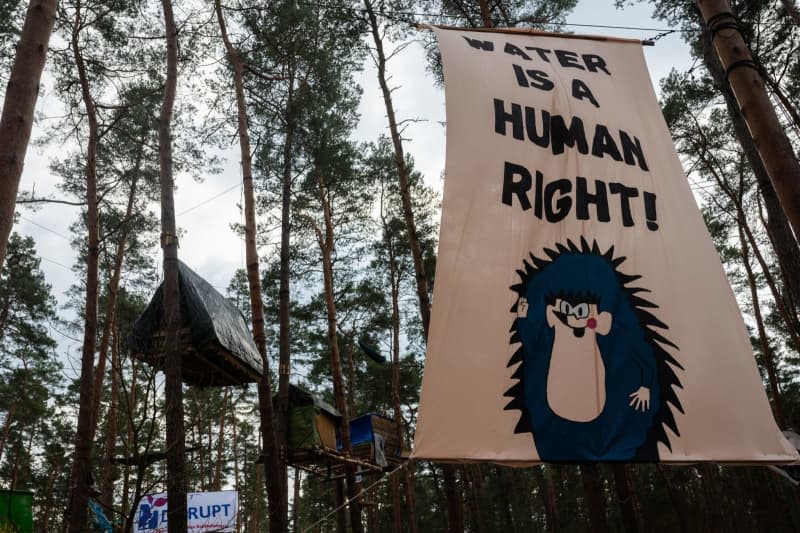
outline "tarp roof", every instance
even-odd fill
[[[261,375],[262,361],[244,317],[237,307],[222,295],[211,285],[179,260],[179,279],[182,327],[190,331],[191,345],[198,359],[194,361],[187,360],[187,354],[183,356],[183,377],[186,382],[199,385],[229,385],[255,381]],[[157,290],[142,315],[137,319],[132,332],[127,339],[129,348],[144,359],[158,361],[160,348],[157,338],[162,328],[163,306],[163,283]]]

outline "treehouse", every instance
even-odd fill
[[[182,379],[188,384],[202,387],[236,385],[259,381],[261,375],[262,361],[244,317],[237,307],[223,296],[211,285],[179,260],[179,278],[181,319],[180,340]],[[135,357],[159,369],[164,369],[163,283],[156,291],[148,306],[136,322],[127,340],[129,348]]]
[[[384,416],[373,413],[367,413],[351,419],[349,425],[350,429],[351,455],[356,458],[360,458],[383,467],[399,464],[401,462],[402,447],[394,421]],[[338,450],[342,449],[341,438],[337,442]]]
[[[331,479],[342,476],[346,464],[354,465],[361,474],[382,473],[385,468],[402,462],[401,455],[402,449],[392,420],[372,412],[350,419],[351,451],[348,455],[344,452],[341,440],[341,428],[342,416],[336,409],[309,392],[291,384],[289,391],[288,440],[287,460],[289,464],[311,473]]]

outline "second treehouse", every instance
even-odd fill
[[[186,384],[201,387],[244,385],[258,381],[261,377],[261,359],[246,321],[240,310],[209,283],[183,263],[179,262],[180,303],[182,324],[180,330],[182,379]],[[404,454],[393,420],[372,412],[350,419],[351,454],[344,453],[341,436],[342,415],[333,407],[305,389],[291,384],[289,394],[289,415],[286,453],[288,463],[309,472],[331,478],[342,475],[343,465],[354,464],[364,473],[381,473],[385,468],[402,463]],[[159,286],[145,310],[137,320],[127,340],[133,356],[159,369],[164,365],[163,286]]]

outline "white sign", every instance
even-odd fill
[[[188,533],[217,532],[236,532],[238,509],[238,491],[220,491],[213,492],[187,493]],[[167,533],[167,493],[160,493],[144,496],[138,506],[134,528],[134,533]]]

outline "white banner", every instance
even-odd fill
[[[215,532],[236,532],[238,509],[238,491],[219,491],[213,492],[187,493],[188,532],[192,533]],[[134,533],[167,533],[167,493],[160,493],[144,496],[138,506],[134,528]]]
[[[413,456],[422,459],[526,463],[542,461],[791,462],[799,457],[775,425],[741,314],[692,195],[649,80],[640,43],[602,39],[438,29],[445,79],[447,115],[446,174],[430,333]]]

